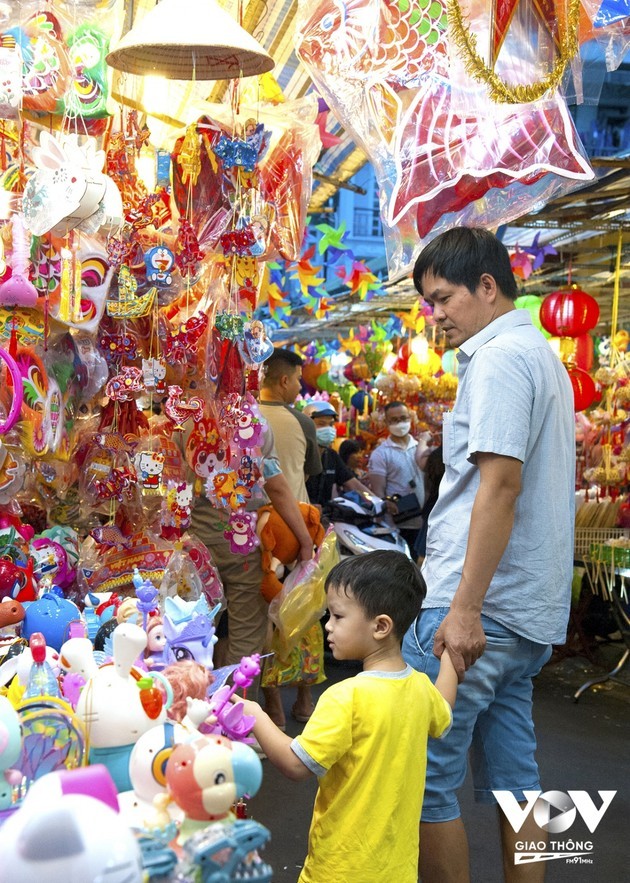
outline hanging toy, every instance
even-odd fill
[[[175,384],[168,387],[168,398],[164,405],[164,411],[167,417],[175,424],[174,431],[184,431],[184,425],[191,417],[196,424],[203,418],[204,400],[197,396],[193,396],[186,401],[182,399],[183,389]]]
[[[187,361],[189,355],[197,352],[200,340],[208,325],[208,316],[204,313],[196,313],[175,329],[168,333],[163,343],[164,355],[169,363],[183,363]]]
[[[273,342],[266,335],[266,331],[263,323],[260,320],[256,319],[244,324],[243,335],[243,340],[238,340],[237,343],[243,361],[254,366],[260,365],[270,357],[274,350]]]
[[[225,539],[229,541],[231,553],[246,554],[251,552],[261,544],[256,532],[256,526],[257,520],[255,512],[248,512],[240,510],[231,513],[228,526],[224,532]]]
[[[147,281],[154,283],[159,286],[170,286],[172,282],[172,271],[175,264],[175,257],[172,251],[164,246],[155,246],[145,253],[144,259]]]
[[[167,369],[165,360],[162,358],[154,358],[146,359],[142,358],[142,369],[145,388],[147,392],[152,392],[158,395],[164,395],[166,392],[166,383],[165,378]]]
[[[187,277],[193,275],[196,271],[197,265],[203,258],[203,254],[199,247],[199,243],[190,221],[184,217],[180,219],[178,236],[175,245],[175,262],[182,275]]]
[[[123,264],[120,268],[118,279],[118,299],[107,298],[106,309],[108,315],[113,318],[139,318],[148,314],[152,309],[157,290],[154,286],[142,295],[137,295],[138,282],[127,265]]]
[[[60,252],[61,262],[60,289],[60,297],[57,317],[60,321],[78,323],[81,318],[81,305],[82,265],[74,249],[63,247]]]
[[[13,233],[12,266],[12,276],[0,285],[0,305],[11,306],[34,307],[37,303],[37,291],[28,277],[29,258],[23,216],[17,213],[12,215],[11,220]]]

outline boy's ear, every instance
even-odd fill
[[[392,634],[394,629],[393,622],[390,616],[386,614],[381,614],[374,618],[374,637],[378,640],[382,640]]]

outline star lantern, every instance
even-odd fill
[[[540,233],[537,233],[532,243],[529,247],[525,247],[524,250],[527,254],[531,255],[533,259],[532,266],[533,271],[539,270],[548,255],[557,255],[558,253],[556,249],[551,245],[539,245],[539,241]]]
[[[397,314],[402,321],[404,327],[413,333],[418,334],[424,330],[426,320],[424,314],[420,308],[420,300],[417,299],[409,312]]]
[[[296,273],[303,293],[307,295],[310,288],[317,288],[325,281],[323,276],[317,276],[322,267],[314,267],[311,261],[315,253],[315,246],[311,246],[302,256],[295,266]]]
[[[533,267],[531,259],[525,250],[521,250],[517,244],[514,252],[510,257],[510,262],[514,275],[527,281],[533,270]]]

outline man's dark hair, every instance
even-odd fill
[[[391,409],[399,407],[408,407],[405,402],[397,401],[393,401],[384,406],[384,412],[385,416]]]
[[[264,363],[264,374],[262,383],[263,387],[266,383],[277,383],[283,374],[291,373],[297,367],[303,365],[304,361],[298,354],[290,350],[282,348],[275,348],[273,352]]]
[[[363,447],[362,443],[356,439],[346,439],[341,444],[338,451],[341,458],[346,464],[350,456],[361,451]]]
[[[402,552],[391,550],[380,550],[344,559],[331,570],[326,580],[325,587],[327,591],[331,588],[339,590],[353,597],[361,607],[369,619],[384,613],[391,617],[397,638],[401,641],[410,625],[419,613],[426,593],[426,584],[418,566]]]
[[[496,236],[483,228],[475,227],[457,227],[446,231],[435,238],[422,250],[416,262],[413,273],[414,286],[420,294],[424,295],[422,283],[424,275],[428,272],[455,285],[464,285],[471,293],[476,290],[484,273],[493,277],[504,296],[514,301],[519,295],[507,248],[500,242]]]

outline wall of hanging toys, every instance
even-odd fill
[[[316,98],[285,103],[281,111],[242,98],[239,81],[233,82],[228,103],[171,133],[170,142],[156,151],[143,113],[112,102],[107,57],[114,32],[120,32],[123,3],[37,2],[0,5],[0,120],[2,197],[0,209],[0,690],[0,803],[0,851],[13,879],[29,879],[30,870],[13,849],[41,787],[75,790],[67,771],[91,773],[90,794],[118,791],[125,822],[102,818],[120,834],[112,856],[85,847],[85,881],[94,863],[118,861],[139,881],[155,860],[162,880],[182,859],[184,837],[207,829],[210,818],[220,820],[210,840],[185,853],[191,875],[203,857],[206,867],[219,872],[229,856],[231,871],[270,881],[272,872],[255,851],[270,835],[253,821],[234,827],[232,807],[260,787],[261,763],[248,743],[253,721],[228,700],[235,690],[246,688],[261,671],[257,656],[212,674],[215,618],[224,603],[223,588],[208,548],[190,531],[193,495],[204,494],[228,517],[225,534],[233,554],[248,553],[260,543],[246,503],[262,494],[261,448],[266,430],[256,402],[260,366],[274,349],[265,326],[254,314],[269,261],[300,259],[314,162],[320,149]],[[211,814],[188,778],[164,780],[166,760],[178,742],[186,756],[202,755],[234,772]],[[252,58],[261,57],[260,74],[274,62],[234,21],[234,32]],[[79,832],[82,817],[97,820],[105,812],[77,801],[65,803]],[[155,173],[145,180],[140,173],[149,156]],[[158,750],[164,760],[158,771],[149,761]],[[38,812],[55,811],[46,795]],[[129,824],[145,832],[129,841]],[[152,800],[170,795],[160,809]]]

